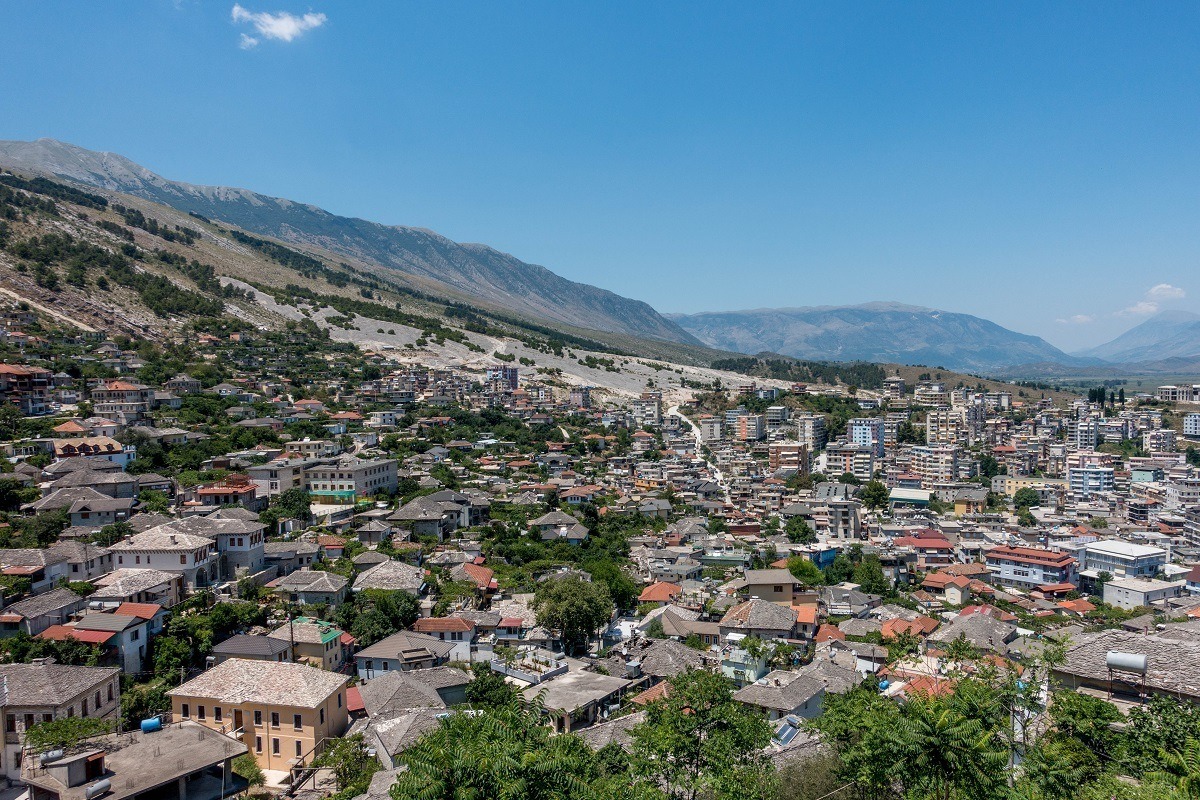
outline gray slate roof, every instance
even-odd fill
[[[104,684],[120,673],[117,668],[75,666],[52,663],[48,664],[0,664],[0,677],[5,678],[9,706],[58,706],[68,702],[82,693]]]

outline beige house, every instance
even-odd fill
[[[342,736],[348,725],[346,690],[350,678],[299,663],[250,660],[231,658],[169,692],[175,720],[191,720],[212,729],[232,734],[245,743],[263,769],[288,770],[294,766],[310,763],[317,754],[313,751],[323,739]]]

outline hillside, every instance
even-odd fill
[[[767,351],[805,359],[886,362],[929,365],[962,371],[991,372],[1011,365],[1043,361],[1071,362],[1071,358],[1039,337],[1020,334],[975,316],[891,303],[871,303],[854,306],[775,309],[671,315],[674,321],[711,347],[752,354]]]
[[[635,397],[648,386],[660,387],[671,403],[689,398],[694,387],[741,381],[739,373],[710,367],[712,362],[732,355],[699,346],[534,322],[482,304],[468,304],[396,283],[316,248],[304,252],[217,222],[205,221],[143,199],[110,191],[86,191],[28,174],[0,173],[0,296],[28,305],[55,325],[118,336],[169,343],[205,333],[225,335],[239,327],[280,330],[289,325],[314,325],[334,339],[385,355],[391,362],[454,367],[480,373],[505,362],[519,365],[523,373],[556,387],[593,386],[598,400]],[[765,380],[766,385],[785,386],[785,381]]]
[[[96,152],[48,138],[32,142],[0,141],[0,166],[68,179],[92,187],[131,195],[211,220],[229,223],[255,235],[264,235],[306,248],[317,247],[342,259],[359,261],[365,269],[388,277],[405,276],[411,284],[439,294],[481,300],[539,319],[599,330],[690,344],[699,342],[646,304],[596,287],[564,279],[549,270],[481,244],[461,244],[421,228],[388,225],[335,215],[315,206],[235,188],[197,185],[169,180],[117,154]]]

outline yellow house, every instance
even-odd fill
[[[347,677],[299,663],[266,661],[231,658],[169,692],[175,719],[192,721],[233,736],[246,744],[262,769],[285,770],[312,761],[317,743],[329,737],[340,737],[348,726],[346,689],[349,681]]]

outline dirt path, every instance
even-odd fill
[[[22,296],[16,292],[0,286],[0,293],[17,301],[26,303],[32,308],[38,311],[54,318],[61,322],[88,332],[94,333],[98,330],[79,321],[27,298]]]

